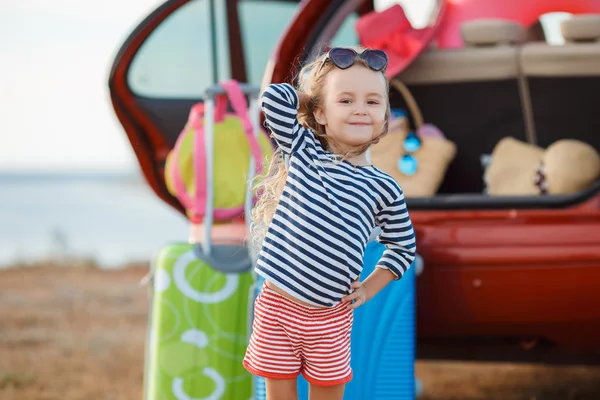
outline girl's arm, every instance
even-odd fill
[[[386,269],[390,271],[395,275],[395,279],[400,279],[403,274],[411,266],[416,254],[416,243],[414,230],[408,212],[403,194],[399,187],[395,199],[381,210],[376,217],[377,224],[381,227],[381,231],[376,240],[387,247],[376,266],[377,269]]]
[[[289,155],[299,148],[304,128],[297,122],[297,113],[299,107],[305,107],[310,98],[305,94],[297,91],[290,85],[286,83],[280,84],[271,84],[265,89],[261,97],[262,103],[262,110],[265,115],[266,123],[271,132],[271,135],[275,140],[283,152]]]
[[[393,280],[399,279],[412,263],[415,257],[416,244],[414,231],[405,203],[404,197],[400,189],[396,198],[379,212],[376,217],[377,224],[381,227],[382,231],[376,240],[387,246],[375,269],[363,282],[357,281],[352,283],[353,292],[341,300],[348,303],[348,308],[356,308],[364,304],[374,296]]]

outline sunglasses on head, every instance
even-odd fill
[[[377,71],[381,71],[388,65],[388,58],[386,53],[380,50],[373,50],[369,49],[365,50],[361,53],[357,53],[354,49],[348,48],[331,48],[319,67],[318,72],[322,69],[328,59],[337,67],[341,69],[346,69],[355,64],[357,57],[365,61],[370,69]]]

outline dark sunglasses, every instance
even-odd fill
[[[388,58],[385,52],[378,50],[374,50],[368,49],[359,54],[354,49],[348,48],[332,48],[327,54],[327,55],[323,60],[317,72],[319,72],[323,67],[328,59],[337,67],[341,69],[346,69],[355,64],[357,57],[365,61],[370,69],[377,71],[381,71],[388,65]]]

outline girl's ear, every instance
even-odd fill
[[[324,126],[326,125],[326,121],[325,114],[321,108],[319,107],[315,107],[314,110],[314,116],[317,123]]]

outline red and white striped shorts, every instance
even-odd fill
[[[347,304],[341,303],[331,308],[311,307],[305,306],[283,296],[264,285],[255,302],[253,330],[244,360],[244,366],[250,373],[267,378],[284,379],[296,378],[301,372],[308,382],[322,386],[329,386],[347,383],[352,379],[352,371],[350,365],[350,339],[353,320],[353,310],[347,308]]]

